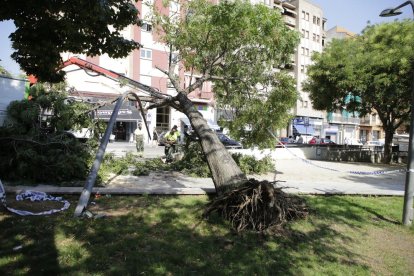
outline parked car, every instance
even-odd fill
[[[165,137],[164,139],[165,134],[169,131],[164,131],[160,133],[158,137],[158,146],[164,146],[165,144]]]
[[[311,141],[314,136],[305,134],[301,134],[301,136],[303,140],[303,142],[301,143],[305,144],[309,143],[310,139]],[[300,136],[296,137],[296,143],[298,143],[298,137]]]
[[[347,145],[357,145],[362,146],[363,144],[361,141],[353,138],[349,139],[347,139],[346,142]]]
[[[223,144],[226,148],[236,149],[240,149],[242,148],[242,144],[241,143],[237,141],[232,139],[226,135],[222,133],[217,133],[217,135],[219,139]]]
[[[383,143],[379,141],[368,141],[362,146],[365,147],[380,147],[384,146],[384,143]]]
[[[285,137],[280,137],[278,138],[277,139],[278,143],[277,141],[276,147],[281,147],[281,143],[283,145],[291,144],[295,143],[295,140],[293,138]]]
[[[309,144],[317,144],[326,145],[331,144],[329,145],[337,144],[331,140],[327,138],[321,138],[313,137],[309,142]]]
[[[72,138],[77,139],[82,142],[86,142],[89,139],[93,138],[93,132],[91,129],[87,128],[83,128],[79,130],[72,130],[64,131],[64,132],[68,137]]]

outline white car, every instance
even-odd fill
[[[348,143],[346,144],[351,145],[357,145],[362,146],[363,144],[363,143],[359,141],[361,140],[354,139],[348,139]]]
[[[380,147],[384,146],[384,143],[383,143],[379,141],[367,141],[364,145],[364,147]]]

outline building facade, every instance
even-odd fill
[[[301,35],[300,43],[295,54],[292,58],[291,73],[296,80],[296,85],[299,97],[296,104],[292,110],[293,119],[281,134],[295,136],[299,134],[312,136],[329,137],[338,142],[345,137],[340,131],[344,128],[346,133],[350,132],[352,127],[352,133],[359,133],[360,129],[356,127],[357,123],[352,121],[349,128],[335,124],[337,117],[334,113],[329,116],[326,112],[313,109],[308,92],[302,91],[302,84],[306,79],[307,66],[311,64],[311,57],[314,52],[322,52],[327,39],[327,34],[325,30],[326,19],[324,18],[322,8],[308,0],[251,0],[253,4],[261,3],[266,5],[270,8],[279,10],[287,26],[298,31]],[[151,14],[150,8],[141,1],[135,4],[145,22],[141,27],[131,26],[124,30],[124,37],[131,38],[143,45],[141,49],[133,51],[128,57],[121,59],[112,59],[105,55],[97,57],[81,57],[105,68],[110,69],[142,83],[153,87],[166,94],[175,95],[175,91],[170,84],[167,78],[158,68],[167,69],[169,53],[167,48],[160,40],[152,25],[144,20]],[[68,83],[74,87],[77,94],[95,100],[102,98],[114,97],[127,91],[128,87],[120,87],[118,83],[99,76],[95,77],[74,68],[66,68],[68,79]],[[151,130],[155,128],[159,134],[175,125],[182,126],[187,123],[184,114],[168,107],[154,109],[149,110],[145,118],[138,116],[125,120],[118,119],[115,130],[123,134],[117,135],[120,140],[130,140],[131,134],[140,120],[146,120]],[[188,96],[211,126],[217,127],[216,123],[220,116],[224,116],[223,111],[214,109],[214,95],[211,83],[205,83],[202,87]],[[149,4],[154,4],[164,15],[177,16],[180,12],[180,3],[173,1],[166,7],[162,5],[162,0],[150,0]],[[176,66],[176,72],[185,86],[194,81],[199,76],[193,75],[191,76]],[[63,56],[67,58],[71,55],[67,54]]]

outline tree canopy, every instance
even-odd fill
[[[87,176],[89,163],[93,155],[92,147],[96,142],[92,140],[84,144],[69,136],[65,131],[93,125],[92,119],[89,114],[90,108],[89,104],[67,100],[66,84],[62,83],[52,85],[39,83],[31,87],[31,100],[12,101],[7,109],[7,118],[5,126],[0,127],[0,153],[2,157],[0,161],[0,172],[3,178],[9,180],[19,180],[49,182],[68,180],[83,179]]]
[[[60,54],[65,52],[80,53],[91,56],[100,55],[105,53],[112,57],[117,58],[125,56],[133,50],[140,46],[137,42],[125,39],[120,32],[129,25],[139,23],[137,10],[130,0],[116,0],[104,1],[96,0],[84,1],[80,0],[68,1],[61,0],[55,1],[41,0],[37,1],[1,0],[0,21],[7,20],[13,20],[17,30],[10,35],[12,46],[15,50],[12,57],[27,74],[33,74],[43,81],[50,81],[54,82],[63,80],[63,72],[56,72],[62,62]]]
[[[0,75],[8,77],[12,77],[12,74],[6,69],[2,66],[0,64]]]
[[[286,26],[279,12],[262,5],[253,5],[244,1],[224,1],[216,5],[203,0],[190,1],[183,7],[185,16],[156,14],[154,21],[165,43],[170,46],[171,53],[177,53],[175,62],[181,61],[186,72],[196,80],[185,86],[174,73],[172,65],[166,72],[177,90],[186,95],[199,88],[207,81],[213,82],[214,97],[216,108],[228,110],[234,115],[232,121],[222,121],[221,123],[229,127],[233,136],[237,138],[243,137],[245,145],[257,144],[266,145],[274,145],[274,138],[268,133],[268,129],[276,130],[286,126],[289,111],[293,106],[297,98],[293,77],[280,68],[291,64],[294,52],[299,40],[299,36],[297,32],[290,29]]]
[[[323,53],[315,53],[312,58],[315,64],[308,66],[308,79],[304,84],[304,90],[309,91],[314,108],[321,110],[333,111],[338,110],[356,111],[362,116],[368,114],[377,113],[381,121],[386,134],[386,158],[389,162],[390,145],[393,133],[402,124],[408,122],[411,112],[410,106],[414,69],[414,22],[406,20],[407,21],[396,22],[370,26],[366,28],[362,34],[356,38],[343,40],[333,40],[325,49]],[[351,101],[349,95],[353,96]]]

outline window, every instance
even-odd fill
[[[305,11],[302,11],[302,18],[305,19],[306,19],[306,15]]]
[[[302,29],[302,37],[305,38],[305,35],[306,33],[305,29]]]
[[[316,35],[317,34],[313,33],[312,40],[315,41],[316,41]]]
[[[320,37],[321,36],[317,35],[317,40],[318,44],[320,41]]]
[[[178,59],[177,61],[178,57],[178,54],[176,53],[172,53],[171,56],[171,62],[174,63],[172,64],[177,63]]]
[[[304,73],[305,71],[305,66],[303,65],[301,65],[301,73]]]
[[[317,20],[317,24],[319,27],[320,23],[320,18],[318,16]]]
[[[170,15],[171,13],[176,14],[178,14],[180,10],[180,3],[179,5],[178,1],[170,1]]]
[[[316,21],[316,16],[313,16],[313,24],[317,24],[316,23],[317,19]]]
[[[305,48],[303,47],[301,47],[302,55],[305,55]]]
[[[148,23],[144,22],[141,27],[141,30],[149,32],[153,31],[152,30],[152,25]]]
[[[304,101],[300,102],[302,103],[302,108],[307,108],[308,106],[308,101]]]
[[[156,123],[157,129],[161,131],[168,130],[169,130],[170,114],[170,108],[168,107],[159,107],[161,108],[157,108],[156,115]]]
[[[308,21],[309,21],[309,13],[306,13],[306,17],[305,20]]]
[[[140,53],[140,57],[144,59],[152,59],[152,51],[148,49],[141,49]]]
[[[309,39],[309,31],[306,31],[306,33],[305,38]]]
[[[372,114],[372,120],[373,124],[377,124],[377,114]]]
[[[167,88],[174,88],[173,84],[171,83],[170,79],[167,79]]]
[[[306,50],[306,56],[309,56],[309,49],[308,48],[304,49]]]

